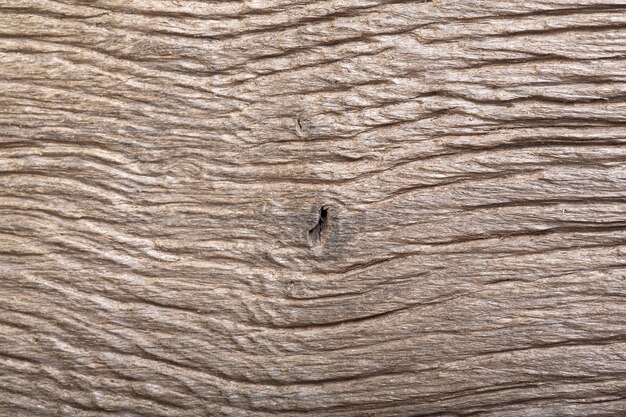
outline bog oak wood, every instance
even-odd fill
[[[163,0],[0,0],[0,416],[447,416],[537,417],[626,415],[626,5],[625,0],[466,0],[462,1],[332,0],[167,1]]]

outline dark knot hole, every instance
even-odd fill
[[[323,235],[328,226],[329,220],[329,206],[322,206],[319,211],[318,219],[317,223],[313,228],[309,230],[309,238],[313,244],[320,245],[322,242]]]

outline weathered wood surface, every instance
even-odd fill
[[[625,416],[626,412],[626,5],[625,0],[408,1],[261,0],[240,2],[139,0],[2,0],[0,6],[0,416]]]

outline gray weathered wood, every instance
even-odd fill
[[[624,0],[405,1],[335,0],[166,1],[162,0],[1,0],[0,9],[0,416],[499,416],[624,416],[626,411],[626,5]]]

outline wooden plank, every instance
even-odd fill
[[[623,416],[626,412],[626,4],[623,0],[403,1],[354,0],[176,1],[154,0],[0,0],[0,415],[5,416],[567,416]]]

